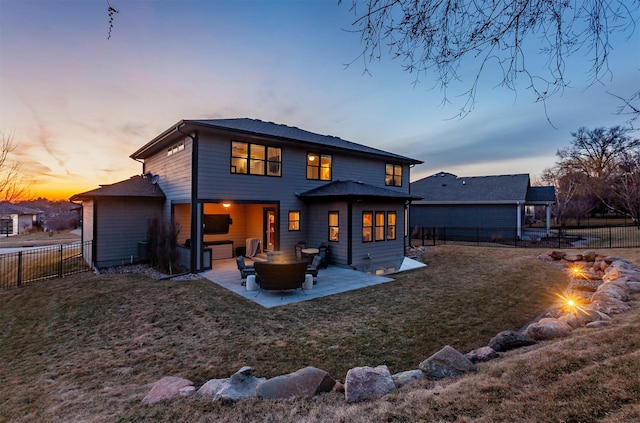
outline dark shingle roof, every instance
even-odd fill
[[[546,203],[548,202],[553,203],[555,200],[555,188],[552,186],[538,186],[534,187],[529,187],[527,194],[526,203]]]
[[[108,185],[103,185],[99,188],[79,194],[72,196],[70,201],[107,197],[153,198],[164,199],[165,195],[159,185],[155,183],[151,175],[140,175],[134,176],[127,180]]]
[[[29,208],[17,205],[7,202],[2,202],[0,205],[0,213],[5,214],[31,215],[35,215],[44,213],[42,210]]]
[[[205,127],[211,129],[231,131],[248,135],[267,137],[341,150],[386,157],[387,159],[410,164],[421,164],[421,161],[363,145],[332,136],[319,134],[286,125],[254,119],[244,118],[228,119],[190,120],[180,121],[131,155],[134,159],[143,159],[153,154],[158,143],[162,142],[165,137],[173,133],[180,125]]]
[[[486,203],[511,203],[537,201],[553,202],[553,195],[548,199],[549,193],[553,194],[553,187],[538,187],[532,192],[529,182],[529,174],[504,175],[473,177],[458,177],[450,173],[441,172],[411,183],[411,192],[424,198],[420,203],[438,203],[442,204],[473,203],[477,204]]]
[[[299,197],[304,199],[327,198],[325,197],[340,198],[347,198],[351,197],[366,198],[378,198],[404,200],[412,200],[419,199],[420,197],[390,189],[379,187],[349,180],[350,181],[334,181],[313,189],[300,194]]]

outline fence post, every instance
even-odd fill
[[[18,258],[17,277],[17,285],[18,287],[21,286],[21,282],[22,264],[22,251],[19,251],[18,254]]]
[[[612,236],[611,225],[608,225],[609,235],[609,248],[613,248],[611,247],[612,243]]]
[[[59,246],[59,256],[58,273],[58,277],[61,278],[63,277],[63,246],[61,243]]]

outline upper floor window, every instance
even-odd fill
[[[232,141],[231,164],[231,173],[259,175],[274,176],[281,176],[281,148],[267,146],[265,145]]]
[[[327,154],[307,153],[307,179],[313,179],[317,180],[330,181],[332,178],[332,156]]]
[[[390,186],[398,186],[398,187],[402,186],[402,165],[386,164],[385,181],[385,185]]]
[[[185,141],[180,141],[180,142],[167,149],[167,156],[170,156],[184,150],[185,147],[184,142]]]

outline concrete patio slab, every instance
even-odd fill
[[[316,283],[311,290],[292,290],[279,292],[275,291],[247,291],[245,286],[241,285],[242,281],[234,259],[214,260],[212,270],[201,273],[200,275],[218,285],[266,308],[270,308],[305,301],[388,282],[395,280],[385,276],[365,273],[348,268],[330,266],[326,269],[320,269]],[[251,265],[251,259],[245,259],[247,265]]]

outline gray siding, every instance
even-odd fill
[[[306,175],[306,162],[307,152],[332,154],[332,180],[352,180],[405,193],[409,192],[409,165],[403,165],[403,187],[385,187],[385,161],[337,152],[324,148],[315,148],[300,144],[217,133],[206,130],[200,130],[197,156],[199,160],[198,169],[198,200],[203,203],[205,213],[229,213],[233,221],[228,234],[206,236],[204,242],[226,239],[232,240],[235,247],[244,246],[248,237],[263,240],[264,231],[262,219],[264,207],[277,207],[278,230],[277,249],[292,255],[297,242],[303,240],[310,246],[318,246],[323,242],[328,242],[327,211],[334,210],[340,211],[340,242],[331,242],[331,257],[338,264],[347,264],[347,202],[309,205],[299,199],[298,194],[326,184],[331,181],[307,180]],[[145,161],[145,171],[159,175],[159,184],[168,199],[165,209],[166,217],[173,208],[174,218],[181,224],[179,242],[183,244],[190,235],[190,207],[186,203],[190,202],[193,142],[185,137],[185,150],[168,157],[164,150]],[[230,173],[231,141],[255,143],[282,148],[282,171],[280,177],[238,174]],[[403,241],[404,215],[400,207],[397,212],[398,224],[397,241],[369,247],[378,255],[390,254],[394,256],[403,255]],[[301,211],[301,231],[288,231],[288,211]],[[361,244],[361,223],[353,224],[353,242]],[[231,202],[231,207],[226,211],[221,207],[221,202]],[[361,220],[361,212],[354,212],[354,216]],[[386,211],[392,209],[382,205]]]
[[[147,231],[149,219],[162,214],[162,202],[158,201],[142,200],[135,200],[101,199],[96,202],[94,208],[97,218],[98,231],[101,235],[97,240],[95,263],[95,267],[104,267],[123,264],[139,260],[138,249],[138,242],[147,240]]]
[[[400,258],[404,256],[404,204],[370,203],[356,203],[353,208],[353,266],[360,268],[369,260],[367,255],[369,255],[374,263],[391,259]],[[362,215],[363,211],[380,212],[391,212],[395,211],[397,219],[396,230],[396,239],[394,240],[363,242],[362,237]]]
[[[188,202],[191,197],[191,184],[192,162],[193,142],[189,137],[185,137],[182,141],[184,142],[185,149],[168,157],[165,149],[146,160],[144,166],[144,172],[159,176],[158,183],[168,199],[173,201]],[[171,211],[171,201],[167,201],[164,210],[164,218],[169,220]]]
[[[308,246],[316,247],[325,242],[329,245],[331,263],[345,266],[349,265],[348,260],[348,205],[346,201],[334,201],[336,202],[317,203],[312,205],[309,209],[309,233]],[[339,212],[339,241],[329,241],[328,214],[330,210]]]
[[[516,227],[516,219],[517,207],[515,204],[505,205],[414,205],[410,206],[410,223],[411,227],[421,226],[430,227],[505,227],[512,228]]]

